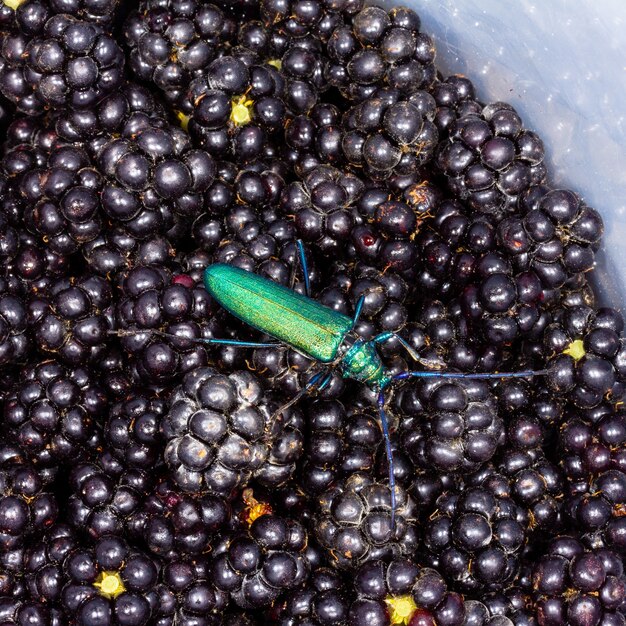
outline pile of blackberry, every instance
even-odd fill
[[[544,143],[510,104],[482,102],[469,77],[438,72],[434,45],[415,10],[366,5],[360,0],[9,0],[0,7],[0,460],[0,625],[21,626],[626,626],[626,344],[623,314],[596,299],[593,277],[604,229],[600,213],[571,190],[556,188],[546,164]],[[321,367],[310,355],[281,344],[250,347],[214,343],[216,339],[257,343],[272,339],[223,309],[204,286],[204,269],[214,263],[231,265],[297,291],[356,322],[345,344],[381,336],[375,347],[390,375],[429,369],[434,376],[395,381],[385,390],[395,501],[376,390],[334,371],[320,390],[310,391]],[[471,375],[531,371],[537,375],[479,379]],[[437,371],[467,375],[442,380]]]

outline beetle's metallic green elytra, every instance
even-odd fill
[[[224,264],[215,264],[206,268],[204,275],[205,288],[218,303],[236,317],[254,328],[279,340],[310,357],[324,363],[329,363],[336,359],[340,347],[346,334],[351,330],[353,323],[350,318],[288,288],[275,283],[255,274]]]

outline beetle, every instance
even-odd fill
[[[546,370],[528,370],[517,372],[487,373],[459,373],[434,370],[426,371],[406,371],[394,375],[385,367],[376,346],[392,339],[397,340],[413,359],[430,368],[442,367],[441,363],[421,358],[411,345],[394,332],[384,332],[371,339],[362,338],[355,330],[363,306],[364,296],[358,299],[352,319],[310,298],[310,288],[306,258],[302,241],[297,241],[297,251],[304,277],[305,295],[258,275],[226,264],[213,264],[204,269],[203,278],[205,289],[223,308],[243,322],[275,340],[267,342],[242,341],[233,339],[199,338],[191,340],[200,343],[255,348],[287,346],[317,362],[321,367],[295,396],[274,413],[270,422],[283,411],[308,393],[322,390],[330,383],[333,371],[339,371],[343,377],[362,382],[377,394],[377,402],[388,464],[392,530],[395,525],[396,502],[394,468],[387,416],[385,412],[386,394],[393,382],[411,378],[492,379],[528,377],[547,374]],[[160,335],[171,336],[168,332],[152,331]],[[112,333],[125,334],[124,330]]]

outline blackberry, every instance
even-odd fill
[[[547,380],[552,390],[559,394],[568,394],[571,401],[580,408],[591,408],[599,404],[604,396],[613,392],[619,397],[619,390],[623,377],[624,350],[622,336],[624,323],[621,314],[614,309],[606,308],[596,309],[583,305],[557,310],[553,317],[553,323],[548,326],[543,334],[544,353],[549,358],[546,364],[549,372]]]
[[[172,561],[186,557],[196,558],[209,551],[219,532],[224,530],[231,518],[230,507],[222,497],[209,494],[197,496],[181,493],[179,487],[168,479],[161,479],[149,493],[144,495],[138,507],[132,511],[125,522],[127,530],[134,541],[142,545],[157,557]]]
[[[64,559],[78,547],[78,539],[73,529],[67,524],[56,524],[45,530],[43,537],[30,545],[24,553],[23,562],[24,573],[30,594],[33,599],[56,606],[60,600],[65,578],[63,567]]]
[[[554,538],[533,569],[532,580],[534,594],[536,617],[540,623],[566,623],[575,626],[586,624],[623,623],[624,616],[621,612],[626,595],[626,586],[621,559],[615,554],[607,550],[588,550],[574,537],[560,536]]]
[[[14,293],[8,280],[0,277],[0,366],[22,363],[29,354],[31,347],[31,341],[27,332],[28,320],[28,315],[26,303],[20,293]]]
[[[334,481],[355,471],[368,472],[374,468],[374,455],[382,436],[376,416],[365,410],[353,409],[348,412],[339,401],[315,400],[307,411],[307,423],[310,430],[305,438],[304,461],[299,482],[308,494],[318,494],[329,488]]]
[[[207,364],[207,349],[202,344],[186,342],[184,338],[199,338],[209,329],[201,329],[199,325],[212,315],[215,306],[203,287],[192,285],[186,276],[173,274],[164,268],[156,266],[137,266],[123,275],[120,294],[116,306],[116,323],[123,348],[134,357],[140,378],[137,382],[158,382],[165,381]],[[179,339],[158,334],[179,335]]]
[[[156,395],[149,392],[138,391],[128,398],[112,404],[104,430],[104,437],[108,444],[108,449],[125,467],[138,469],[149,470],[158,466],[162,451],[162,442],[159,431],[160,424],[166,408],[165,402]]]
[[[346,160],[354,166],[362,168],[369,178],[384,179],[394,174],[409,175],[419,172],[421,167],[431,161],[438,143],[438,131],[432,120],[435,113],[435,102],[429,94],[423,91],[415,91],[407,97],[403,97],[395,91],[383,89],[374,93],[347,112],[345,116],[345,130],[342,140],[342,147]]]
[[[20,110],[30,115],[42,113],[46,108],[65,107],[82,109],[92,107],[121,85],[123,76],[124,54],[114,39],[95,23],[76,18],[68,14],[52,15],[35,33],[19,24],[14,31],[3,35],[2,47],[4,52],[0,69],[0,92]]]
[[[28,461],[26,456],[20,450],[5,443],[0,449],[0,549],[4,554],[26,545],[34,533],[42,533],[55,522],[59,512],[57,497],[52,493],[49,474],[41,472]]]
[[[303,554],[307,539],[306,531],[297,521],[285,519],[273,514],[264,514],[252,521],[249,528],[234,532],[215,545],[210,565],[212,581],[219,590],[228,592],[232,601],[242,608],[263,608],[277,601],[281,594],[302,584],[306,579],[308,572],[308,564]]]
[[[417,549],[419,540],[417,528],[414,523],[417,514],[415,503],[400,485],[396,483],[396,498],[395,525],[392,529],[389,485],[375,481],[369,474],[356,472],[345,479],[339,480],[320,496],[315,531],[316,538],[326,550],[333,565],[342,569],[354,569],[365,562],[381,558],[413,555]]]
[[[454,132],[456,121],[469,115],[480,115],[485,105],[476,100],[475,88],[471,80],[464,75],[456,74],[445,77],[438,76],[429,91],[435,100],[437,106],[434,121],[440,133],[442,139],[450,137],[451,132]]]
[[[232,19],[226,16],[220,8],[212,4],[195,2],[183,4],[169,1],[145,0],[126,19],[124,26],[125,43],[129,49],[129,65],[136,77],[142,81],[153,84],[162,91],[170,105],[177,106],[190,82],[204,72],[212,61],[221,53],[230,41],[235,26]]]
[[[97,463],[84,463],[76,465],[72,470],[69,477],[70,494],[67,501],[67,520],[75,528],[97,539],[109,534],[120,534],[124,532],[126,523],[131,516],[140,506],[154,479],[146,471],[126,468],[105,454]]]
[[[422,32],[420,17],[412,10],[403,6],[388,11],[378,7],[366,7],[353,17],[350,24],[340,25],[333,31],[326,46],[329,59],[324,74],[330,85],[337,87],[348,101],[358,102],[367,97],[377,88],[384,85],[408,94],[414,91],[428,87],[434,81],[436,74],[434,65],[435,51],[431,38]]]
[[[330,166],[319,166],[308,172],[301,182],[293,182],[286,187],[280,198],[280,210],[283,215],[292,216],[299,236],[304,242],[313,244],[326,255],[339,254],[341,241],[348,237],[355,222],[354,204],[363,188],[363,182],[354,175]]]
[[[270,420],[273,411],[279,407],[264,391],[260,382],[253,374],[243,371],[224,376],[210,367],[196,369],[186,375],[181,386],[175,389],[169,400],[169,410],[163,421],[162,431],[166,441],[165,459],[170,468],[174,480],[185,490],[191,492],[207,491],[229,497],[234,489],[244,486],[251,476],[274,488],[286,481],[295,469],[295,462],[300,457],[303,443],[298,413],[290,412],[284,423],[286,427],[278,434],[273,436]]]
[[[529,521],[527,511],[508,497],[496,495],[486,488],[467,486],[464,490],[446,492],[437,499],[435,511],[425,523],[424,542],[429,555],[429,561],[452,583],[462,589],[470,591],[501,589],[514,579],[519,569],[519,557],[526,541]]]
[[[415,431],[409,431],[408,427],[403,427],[403,436],[411,441],[412,458],[423,467],[428,468],[432,467],[442,472],[466,472],[475,470],[494,457],[504,438],[504,423],[498,412],[496,402],[487,385],[478,380],[466,381],[457,380],[424,387],[421,399],[424,409]]]
[[[97,423],[104,417],[108,404],[108,400],[99,385],[93,381],[89,372],[82,368],[70,369],[54,361],[43,361],[23,368],[21,375],[5,398],[3,410],[3,424],[7,434],[20,444],[35,464],[44,468],[55,467],[58,463],[79,462],[102,441]]]
[[[445,581],[436,570],[421,566],[407,559],[395,558],[389,562],[375,560],[364,564],[355,572],[353,584],[356,597],[349,608],[349,623],[354,624],[368,623],[383,626],[390,624],[406,624],[420,626],[432,626],[436,624],[460,625],[465,623],[465,602],[460,594],[448,591]]]
[[[97,540],[93,546],[79,546],[64,559],[64,577],[66,581],[61,593],[61,606],[66,620],[87,624],[97,621],[104,625],[119,625],[131,623],[141,626],[148,623],[153,613],[156,599],[151,596],[158,580],[159,568],[157,563],[141,552],[134,550],[121,538],[115,535],[107,535]]]
[[[156,597],[158,602],[156,609],[159,626],[173,626],[177,624],[184,624],[201,623],[215,626],[224,623],[221,618],[229,600],[227,594],[216,589],[211,581],[208,560],[203,558],[192,560],[180,559],[164,564],[161,575],[161,581],[152,592]]]
[[[112,327],[113,317],[111,304],[112,296],[110,285],[103,278],[83,276],[55,281],[45,296],[31,298],[28,307],[29,321],[36,344],[43,353],[57,358],[69,366],[84,366],[98,358],[101,353],[108,338],[107,331]]]
[[[346,591],[342,578],[334,570],[327,568],[319,568],[312,572],[309,579],[303,588],[292,591],[288,593],[277,611],[278,616],[274,617],[274,623],[278,626],[295,626],[304,625],[317,626],[347,623],[349,603],[346,597]]]
[[[520,117],[509,104],[498,102],[487,106],[478,114],[471,112],[457,119],[450,131],[450,138],[441,142],[436,159],[437,168],[446,176],[448,185],[456,196],[467,201],[474,210],[484,213],[497,215],[513,208],[519,196],[529,189],[531,185],[542,183],[545,177],[543,144],[537,135],[531,131],[524,129]]]
[[[232,158],[239,163],[248,163],[264,156],[270,138],[284,128],[288,106],[294,107],[301,106],[305,112],[316,102],[316,90],[303,80],[295,86],[285,80],[276,68],[268,64],[247,66],[242,60],[234,56],[222,56],[211,63],[202,77],[194,79],[190,84],[182,104],[183,112],[189,116],[188,129],[195,142],[216,158]],[[306,84],[305,94],[297,92],[291,94],[289,90]],[[304,101],[300,103],[294,98],[301,95]]]
[[[15,7],[3,6],[3,14],[0,20],[3,24],[17,22],[24,30],[39,33],[50,16],[58,14],[68,14],[85,21],[97,24],[103,27],[109,26],[115,17],[118,6],[118,0],[53,0],[49,1],[31,0],[25,0],[14,3]]]
[[[575,528],[594,546],[606,546],[622,555],[626,553],[626,520],[624,514],[626,503],[626,473],[618,469],[609,469],[585,481],[579,481],[571,484],[566,503],[568,518],[572,521]]]

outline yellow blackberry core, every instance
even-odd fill
[[[253,101],[245,95],[232,99],[232,105],[230,119],[236,126],[240,126],[248,124],[252,118],[252,109]]]
[[[93,586],[97,588],[100,594],[108,598],[115,598],[125,591],[125,587],[120,575],[118,572],[108,571],[103,571],[98,576],[93,584]]]
[[[417,608],[417,606],[411,595],[403,595],[401,596],[388,596],[385,600],[385,602],[389,608],[390,618],[390,624],[395,625],[400,624],[407,625]]]
[[[578,339],[571,342],[565,350],[563,350],[563,354],[566,354],[572,357],[575,361],[579,361],[586,353],[584,347],[583,340]]]

